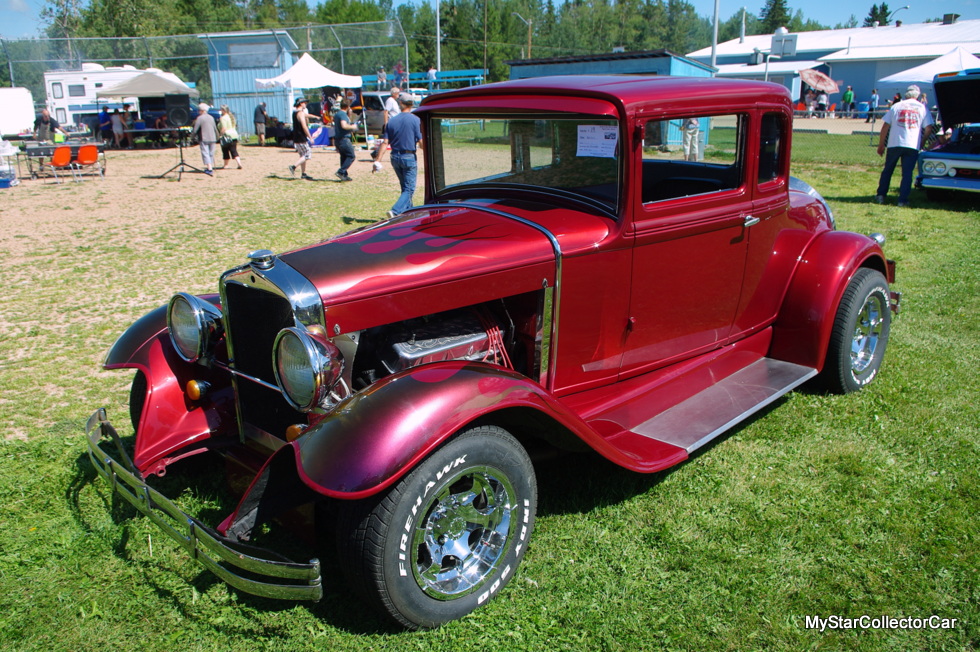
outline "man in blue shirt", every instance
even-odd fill
[[[387,126],[387,139],[391,148],[391,164],[400,182],[401,193],[387,216],[393,217],[411,208],[413,195],[416,189],[417,171],[416,153],[422,139],[419,118],[412,113],[414,106],[414,98],[407,94],[401,94],[398,99],[401,112],[389,120]]]

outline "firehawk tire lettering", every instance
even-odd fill
[[[524,448],[508,433],[497,426],[481,426],[462,432],[432,454],[384,495],[373,500],[341,505],[339,551],[350,580],[368,600],[381,607],[395,621],[408,628],[434,627],[468,614],[498,593],[511,579],[524,554],[533,529],[537,489],[532,465]]]

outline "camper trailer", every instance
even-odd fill
[[[89,125],[91,121],[98,119],[98,113],[103,106],[122,109],[124,104],[132,104],[134,109],[138,109],[138,102],[136,97],[112,98],[97,98],[97,92],[117,85],[145,72],[151,72],[175,80],[180,81],[176,75],[153,68],[142,70],[129,65],[118,67],[107,67],[94,63],[82,63],[82,70],[52,70],[44,73],[44,85],[47,96],[46,105],[53,117],[63,125]]]

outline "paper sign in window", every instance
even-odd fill
[[[616,157],[616,149],[618,141],[618,127],[614,125],[578,125],[577,157],[591,157],[612,158]]]

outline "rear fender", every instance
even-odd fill
[[[774,325],[770,357],[822,370],[829,344],[829,340],[839,303],[848,284],[857,270],[863,267],[875,269],[888,276],[886,260],[880,246],[869,237],[856,233],[841,231],[827,231],[817,237],[802,255]]]
[[[111,348],[104,364],[105,369],[133,368],[142,372],[146,379],[146,392],[136,428],[134,464],[144,474],[163,475],[167,465],[187,455],[189,448],[199,448],[216,433],[235,433],[233,393],[227,378],[212,369],[183,361],[173,347],[166,329],[166,306],[161,306],[142,317],[123,333]],[[192,379],[205,380],[215,389],[198,402],[190,401],[184,390],[187,382]],[[140,397],[133,396],[134,403]]]
[[[452,361],[417,367],[386,378],[341,404],[336,411],[291,444],[300,478],[309,488],[322,495],[347,499],[368,497],[390,486],[448,438],[468,424],[490,413],[509,408],[528,408],[542,413],[583,439],[594,439],[598,437],[584,422],[531,380],[510,370],[483,363]],[[288,454],[282,448],[277,454]]]

